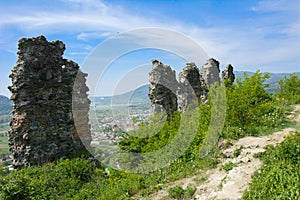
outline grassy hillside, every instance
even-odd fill
[[[270,78],[265,81],[265,84],[269,84],[268,85],[266,88],[267,91],[273,93],[279,92],[278,91],[278,86],[279,88],[278,81],[284,78],[284,77],[288,77],[293,73],[268,73],[270,74]],[[238,78],[242,78],[244,77],[244,73],[247,73],[249,77],[255,74],[253,73],[255,72],[241,71],[235,71],[235,77]],[[300,72],[295,72],[296,75],[300,76]],[[269,72],[266,72],[262,74],[266,74]]]
[[[148,108],[150,108],[150,101],[148,97],[148,90],[149,85],[145,85],[140,87],[135,90],[123,94],[112,96],[102,96],[90,97],[90,98],[93,103],[100,104],[105,106],[109,106],[113,104],[125,104],[130,105],[128,104],[136,105],[145,106]]]
[[[299,190],[300,186],[300,133],[298,132],[288,137],[285,141],[275,148],[276,147],[270,146],[267,147],[266,152],[257,154],[263,161],[264,165],[255,175],[251,185],[250,189],[244,193],[243,200],[272,199],[300,199],[300,194]]]
[[[0,95],[0,134],[8,130],[8,127],[11,116],[12,106],[11,101],[7,97]]]
[[[11,102],[8,97],[1,95],[0,96],[0,116],[2,115],[6,115],[10,113],[12,110],[12,106]]]
[[[11,101],[5,96],[0,95],[0,155],[4,155],[9,153],[8,148],[8,141],[7,132],[9,129],[9,120],[10,122],[12,108]]]
[[[85,155],[79,155],[43,165],[6,173],[5,168],[0,173],[0,199],[22,199],[26,200],[37,199],[99,199],[103,200],[118,199],[130,199],[134,196],[147,198],[152,193],[163,188],[169,183],[192,175],[216,167],[219,162],[218,145],[213,141],[221,141],[230,138],[237,139],[247,136],[257,136],[269,134],[275,130],[282,129],[287,122],[285,116],[291,102],[289,100],[300,100],[300,95],[298,85],[300,80],[296,79],[283,81],[280,94],[271,94],[265,91],[265,82],[268,76],[258,72],[249,77],[245,77],[226,89],[226,117],[224,129],[216,134],[209,132],[210,122],[212,114],[219,116],[218,110],[213,110],[213,104],[216,99],[210,97],[219,92],[218,88],[210,90],[208,105],[199,105],[199,110],[195,109],[191,112],[190,120],[183,120],[188,112],[182,113],[176,112],[170,122],[158,124],[159,119],[154,116],[149,122],[141,124],[139,129],[131,132],[128,136],[123,138],[118,144],[123,153],[131,152],[132,157],[127,154],[120,154],[116,160],[110,160],[114,166],[118,166],[130,170],[117,170],[109,166],[105,166],[98,162],[90,159]],[[299,174],[299,163],[299,135],[295,135],[277,149],[270,147],[271,152],[267,153],[264,161],[265,167],[253,183],[250,189],[245,195],[244,199],[269,199],[270,195],[275,197],[282,194],[284,200],[290,196],[299,198]],[[159,162],[164,160],[167,154],[173,155],[180,151],[187,141],[191,141],[186,149],[174,159],[169,161],[162,169]],[[149,159],[145,156],[171,145],[177,137],[177,143],[163,153]],[[136,169],[140,172],[149,166],[156,170],[150,171],[146,174],[140,173],[131,173],[130,169]],[[187,192],[179,191],[179,193],[189,193],[185,196],[192,197],[193,188]],[[176,197],[178,187],[168,193]],[[296,81],[295,87],[284,87]],[[195,134],[192,138],[192,130],[196,127]],[[271,187],[273,194],[268,194]],[[209,154],[199,154],[204,151]],[[155,129],[157,134],[152,134]],[[260,196],[255,195],[260,192]]]

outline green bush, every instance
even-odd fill
[[[90,181],[95,170],[95,166],[85,159],[76,158],[74,159],[62,159],[55,164],[53,163],[49,163],[39,167],[32,167],[20,170],[14,171],[7,175],[1,178],[0,189],[0,199],[52,199],[50,198],[56,199],[64,197],[70,197],[77,193],[84,184]]]
[[[237,139],[249,135],[256,136],[268,133],[279,127],[284,123],[285,111],[287,108],[286,102],[281,100],[270,94],[265,89],[267,85],[263,83],[270,77],[269,74],[263,74],[258,70],[252,77],[248,77],[246,72],[244,75],[244,79],[237,79],[236,83],[228,87],[226,93],[227,102],[226,119],[226,123],[222,133],[222,137]]]
[[[289,103],[292,104],[299,104],[300,102],[300,78],[295,74],[293,74],[288,77],[285,77],[277,83],[279,83],[279,90],[277,95],[281,98],[288,100]]]
[[[189,186],[184,190],[181,186],[177,185],[178,186],[173,187],[169,189],[168,188],[168,193],[171,198],[178,199],[192,199],[193,196],[196,191],[196,188],[194,187]]]
[[[226,171],[230,171],[231,170],[235,167],[237,166],[237,165],[231,162],[227,162],[229,163],[226,163],[220,168]]]
[[[169,196],[176,199],[182,199],[184,196],[184,192],[185,192],[183,188],[182,187],[178,185],[179,186],[176,186],[172,188],[168,189]]]
[[[233,153],[233,156],[236,157],[237,157],[241,154],[242,150],[240,149],[235,149]]]

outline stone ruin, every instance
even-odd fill
[[[169,119],[172,116],[173,112],[177,110],[178,106],[177,99],[176,93],[177,95],[177,90],[178,84],[176,78],[176,74],[174,70],[172,70],[170,66],[165,65],[159,61],[157,60],[152,60],[152,69],[150,73],[149,74],[149,83],[150,81],[149,89],[149,93],[148,95],[150,99],[153,112],[158,113],[166,112]]]
[[[211,85],[214,83],[220,83],[220,78],[219,74],[220,74],[219,62],[213,58],[211,58],[202,66],[201,71],[200,73],[204,80],[206,85],[210,86]]]
[[[208,98],[209,86],[215,83],[221,84],[220,77],[220,73],[219,62],[213,58],[210,58],[202,67],[200,71],[193,62],[188,62],[184,68],[182,72],[179,73],[177,83],[175,72],[170,66],[163,65],[160,61],[156,60],[152,60],[152,69],[149,75],[150,86],[149,87],[149,95],[153,112],[160,113],[165,110],[170,118],[171,114],[178,109],[177,96],[179,101],[179,111],[185,111],[189,105],[195,106],[206,102],[207,98]],[[233,67],[229,64],[226,68],[222,73],[222,81],[229,79],[231,85],[234,81],[235,77],[233,71]]]
[[[81,72],[78,65],[75,62],[62,58],[65,48],[64,42],[58,41],[48,42],[44,36],[40,36],[35,38],[24,38],[19,40],[18,47],[18,59],[10,75],[12,81],[12,85],[8,87],[12,94],[11,99],[13,102],[13,115],[10,123],[9,138],[9,146],[13,156],[13,164],[15,168],[21,168],[35,165],[39,165],[50,161],[54,161],[62,157],[70,155],[73,152],[80,150],[87,150],[84,145],[88,145],[91,140],[90,127],[88,123],[88,114],[90,102],[87,97],[88,88],[85,84],[87,75]],[[72,106],[76,110],[73,114],[72,110]],[[74,85],[75,78],[77,81]]]
[[[207,97],[207,94],[208,90],[204,80],[200,74],[199,70],[195,64],[196,63],[190,62],[184,67],[184,68],[182,72],[179,73],[178,78],[179,82],[178,93],[179,98],[180,106],[179,110],[184,111],[188,106],[189,105],[195,105],[200,104],[200,103],[205,101]]]
[[[229,80],[229,83],[230,85],[233,84],[233,83],[235,79],[235,75],[233,71],[233,68],[231,64],[228,64],[226,67],[226,69],[222,71],[222,80],[223,84],[226,80]]]

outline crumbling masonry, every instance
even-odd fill
[[[178,93],[180,104],[180,110],[183,111],[190,105],[198,105],[206,100],[208,90],[204,80],[200,74],[199,70],[195,64],[196,63],[190,62],[188,63],[187,63],[182,72],[180,72],[178,77],[179,81]]]
[[[220,84],[220,73],[219,62],[213,58],[209,58],[199,71],[195,63],[191,62],[187,63],[183,70],[179,74],[177,83],[175,72],[170,66],[163,65],[160,61],[156,60],[152,60],[152,69],[149,75],[150,86],[149,87],[149,95],[153,112],[162,112],[166,111],[170,119],[171,114],[178,109],[177,100],[177,95],[179,100],[179,110],[184,111],[190,106],[196,106],[202,103],[205,103],[208,97],[209,88],[212,84],[216,83]],[[222,73],[222,78],[223,82],[228,79],[231,85],[234,81],[235,77],[233,71],[233,67],[229,64],[226,68]]]
[[[232,83],[233,85],[233,83],[235,79],[235,75],[233,71],[233,68],[231,64],[228,64],[226,67],[226,69],[222,71],[222,80],[224,83],[227,79],[229,82],[227,83],[231,85]]]
[[[152,69],[150,73],[149,74],[149,79],[150,83],[149,88],[149,93],[148,95],[150,99],[153,112],[159,113],[164,112],[166,112],[169,119],[172,116],[173,112],[177,110],[178,106],[177,100],[177,96],[176,96],[178,84],[176,79],[176,75],[174,70],[172,70],[170,66],[165,65],[159,61],[157,60],[152,60]]]
[[[13,156],[13,164],[16,168],[20,168],[37,165],[56,160],[62,157],[70,155],[74,151],[86,149],[84,145],[88,145],[91,140],[90,127],[88,123],[88,113],[90,102],[87,97],[86,75],[79,70],[79,66],[75,62],[62,58],[65,48],[64,42],[58,41],[48,42],[44,36],[40,36],[35,38],[24,38],[19,40],[18,47],[18,60],[11,73],[12,84],[9,88],[12,94],[11,99],[13,102],[13,116],[11,120],[9,134],[9,146]],[[76,112],[72,112],[72,105],[75,111]],[[73,89],[75,79],[77,80]],[[73,97],[73,106],[72,103],[72,95]]]

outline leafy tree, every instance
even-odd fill
[[[279,87],[278,96],[287,100],[291,103],[289,104],[296,104],[300,103],[300,78],[295,74],[293,74],[288,77],[285,76],[285,77],[278,82],[279,83]]]
[[[269,74],[263,74],[258,70],[252,77],[248,77],[246,72],[244,75],[244,79],[237,79],[235,84],[228,87],[226,92],[227,98],[226,124],[223,133],[224,137],[238,138],[247,135],[258,135],[263,133],[265,129],[278,127],[281,123],[283,119],[284,115],[284,108],[280,105],[281,103],[275,100],[273,96],[264,89],[269,85],[265,85],[265,81],[270,77]]]

